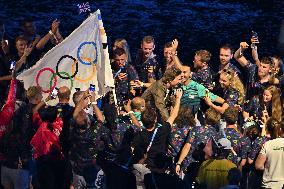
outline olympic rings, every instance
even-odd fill
[[[62,73],[58,71],[58,67],[61,61],[65,58],[69,58],[73,60],[74,60],[74,62],[76,65],[76,70],[72,76],[71,74],[71,78],[74,78],[75,76],[78,72],[78,61],[73,57],[69,55],[63,55],[58,61],[56,67],[56,73],[60,78],[65,79],[69,79],[70,77],[69,73],[68,76],[68,77],[63,76],[59,73]]]
[[[71,75],[66,72],[58,72],[61,74],[65,75],[70,79],[71,83],[70,90],[72,90],[73,86],[73,80],[71,76],[69,76]],[[57,74],[58,76],[58,73],[54,73],[51,78],[50,81],[50,86],[52,86],[52,83],[54,77],[55,79]]]
[[[78,61],[85,65],[91,65],[93,63],[94,65],[97,61],[98,55],[97,50],[97,46],[95,42],[83,42],[79,47],[77,51],[77,57]],[[84,46],[87,45],[93,45],[95,47],[96,55],[95,59],[91,61],[86,61],[82,60],[82,57],[80,56],[80,52],[83,46]]]
[[[56,74],[53,69],[52,69],[48,67],[46,68],[44,68],[39,71],[36,77],[36,83],[38,87],[39,85],[39,76],[45,71],[50,71],[53,75]],[[43,90],[42,88],[42,92],[46,93],[50,93],[56,86],[57,82],[57,78],[55,76],[54,79],[54,84],[52,85],[50,85],[50,89],[48,90]],[[53,78],[52,79],[53,81]]]
[[[88,77],[84,79],[78,78],[80,77],[75,76],[75,80],[76,80],[83,83],[86,82],[90,81],[94,76],[96,72],[96,64],[93,64],[93,73]],[[70,72],[74,73],[75,71],[74,66],[74,62],[72,65],[72,71]],[[88,58],[84,58],[86,62],[87,61],[91,59]]]

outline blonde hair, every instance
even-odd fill
[[[238,91],[239,92],[238,103],[240,105],[244,103],[245,97],[245,88],[242,82],[236,72],[230,69],[226,69],[222,70],[220,75],[225,75],[225,76],[229,81],[231,89],[232,88]]]
[[[280,89],[274,86],[271,86],[269,87],[264,90],[268,90],[271,93],[272,97],[271,101],[272,107],[272,118],[278,121],[279,122],[281,122],[282,116],[282,110],[280,94],[281,94]]]
[[[129,47],[127,41],[124,39],[116,39],[114,43],[114,46],[116,46],[125,50],[126,58],[127,58],[126,62],[131,62],[131,57]]]
[[[42,90],[40,86],[32,86],[28,88],[27,93],[27,97],[29,100],[33,99],[38,95],[42,93]]]

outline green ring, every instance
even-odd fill
[[[62,71],[63,72],[59,72],[59,74],[62,74],[68,77],[69,77],[70,81],[71,81],[71,85],[70,90],[72,90],[73,86],[73,80],[69,73]],[[53,84],[53,80],[56,75],[59,75],[56,73],[54,73],[51,78],[50,82],[50,86],[54,85]]]

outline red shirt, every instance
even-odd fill
[[[46,155],[52,158],[59,159],[63,158],[63,155],[59,139],[59,136],[62,130],[63,125],[63,121],[61,117],[57,117],[55,121],[52,123],[53,131],[47,128],[48,124],[48,123],[42,121],[38,113],[33,114],[33,124],[38,125],[40,126],[30,142],[33,147],[34,151],[34,158],[36,159],[44,155]]]
[[[4,106],[3,107],[2,111],[0,111],[0,139],[2,138],[6,130],[6,126],[9,124],[12,119],[14,112],[15,108],[15,104],[16,98],[15,99],[16,89],[16,83],[15,79],[12,79],[10,83],[10,86],[7,100]]]

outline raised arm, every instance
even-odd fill
[[[33,114],[38,113],[38,110],[42,107],[46,105],[46,103],[52,99],[51,96],[51,94],[49,94],[49,96],[44,100],[39,103],[34,107],[32,111],[33,111]]]
[[[3,125],[7,125],[11,120],[13,116],[15,108],[16,94],[16,85],[15,72],[12,73],[13,78],[10,83],[10,86],[8,95],[7,100],[4,106],[0,112],[0,126]]]
[[[167,122],[171,124],[171,126],[173,125],[174,121],[178,115],[179,110],[180,106],[180,102],[182,95],[182,90],[180,89],[179,88],[176,92],[176,99],[174,107],[172,111],[171,112],[170,116],[167,121]]]
[[[248,48],[250,46],[245,42],[241,42],[240,44],[240,48],[235,52],[234,57],[241,66],[244,67],[248,64],[248,61],[243,55],[244,50]]]
[[[261,65],[260,64],[260,61],[258,55],[258,47],[255,45],[259,43],[259,42],[258,38],[254,38],[256,37],[252,38],[251,37],[251,41],[252,45],[251,43],[252,52],[252,56],[257,66]]]
[[[40,40],[37,44],[36,47],[38,49],[43,49],[44,47],[47,43],[47,42],[53,38],[55,39],[57,44],[62,41],[62,38],[59,32],[58,33],[59,24],[60,26],[60,21],[56,19],[56,20],[53,21],[51,26],[51,30],[42,38]]]
[[[222,104],[222,106],[218,106],[213,103],[212,102],[210,97],[209,96],[205,96],[204,99],[206,103],[208,106],[213,108],[220,113],[223,114],[225,111],[229,106],[229,104],[225,103]]]
[[[73,115],[74,120],[76,120],[77,116],[78,116],[79,112],[88,106],[88,98],[90,97],[90,93],[89,95],[86,91],[83,96],[80,100],[76,105],[74,110]]]
[[[17,62],[15,66],[16,71],[18,71],[22,66],[22,65],[26,63],[27,58],[31,53],[33,49],[33,47],[31,44],[30,46],[26,47],[28,46],[25,47],[24,54],[22,56]]]
[[[176,68],[181,70],[182,69],[182,65],[177,55],[178,40],[176,39],[174,39],[172,43],[172,55],[174,63]]]
[[[140,128],[141,126],[141,125],[139,121],[135,116],[134,113],[131,108],[131,101],[130,99],[126,105],[124,105],[124,108],[128,114],[131,120],[134,125]]]
[[[104,122],[104,118],[102,113],[98,107],[96,102],[95,93],[96,92],[90,92],[90,96],[91,94],[90,98],[93,109],[93,113],[95,114],[98,121]]]

